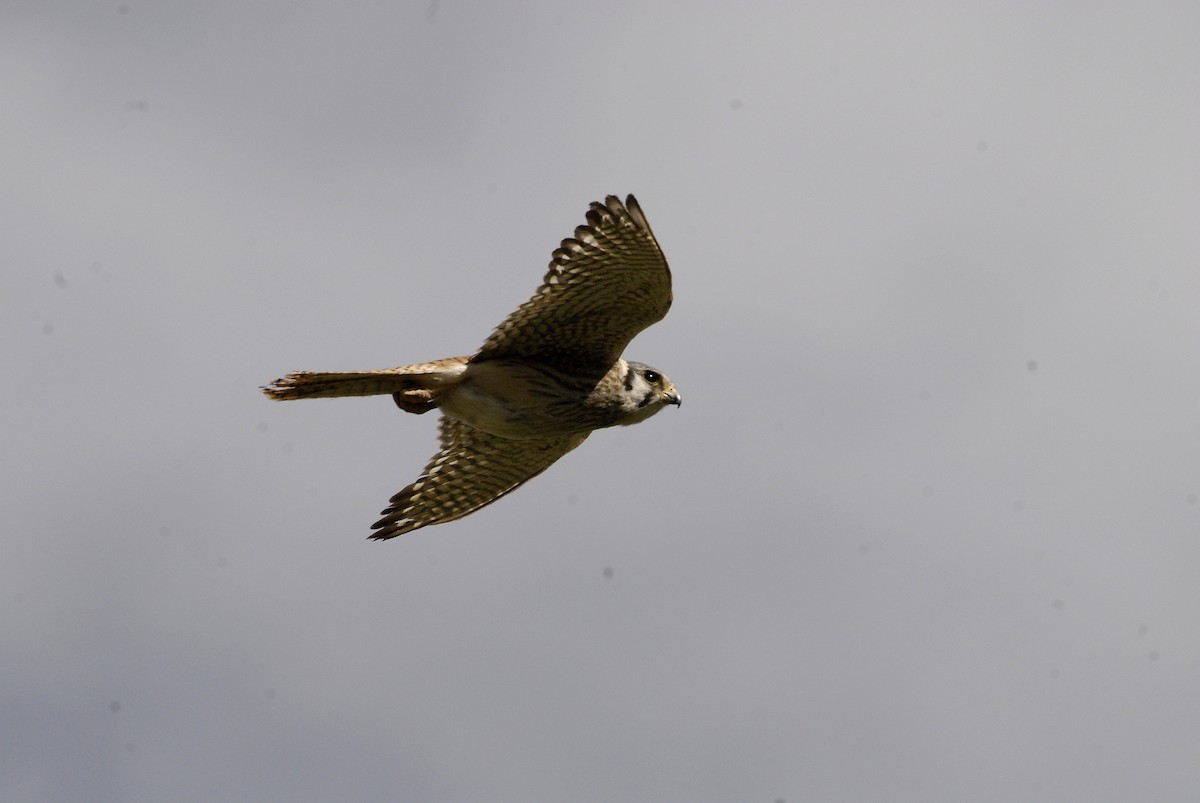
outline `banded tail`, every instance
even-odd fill
[[[261,389],[271,400],[286,400],[379,395],[392,395],[400,407],[410,412],[420,413],[432,408],[439,393],[453,386],[466,368],[469,357],[455,357],[431,362],[371,371],[355,372],[294,372],[275,380]]]

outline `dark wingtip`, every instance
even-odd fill
[[[395,527],[395,522],[382,520],[371,526],[374,531],[368,536],[368,540],[372,540],[379,541],[392,539],[409,531],[414,528],[403,529]]]

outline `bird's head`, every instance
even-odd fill
[[[623,415],[619,423],[626,425],[636,423],[646,419],[667,405],[681,406],[682,397],[665,374],[644,364],[636,362],[627,362],[623,379],[622,410]]]

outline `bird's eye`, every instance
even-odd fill
[[[652,370],[648,370],[644,372],[644,377],[647,382],[653,384],[657,384],[661,378],[660,374]]]

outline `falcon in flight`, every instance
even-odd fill
[[[623,205],[616,195],[591,204],[584,224],[553,253],[547,273],[534,295],[501,323],[475,354],[368,372],[296,372],[274,381],[262,390],[273,400],[390,394],[403,411],[420,414],[438,407],[440,448],[416,481],[393,496],[370,538],[389,539],[425,526],[457,520],[495,501],[537,475],[579,444],[595,429],[641,422],[667,405],[681,405],[681,396],[667,377],[655,368],[620,358],[627,344],[643,329],[663,318],[672,304],[671,277],[666,260],[636,199],[630,194]]]

